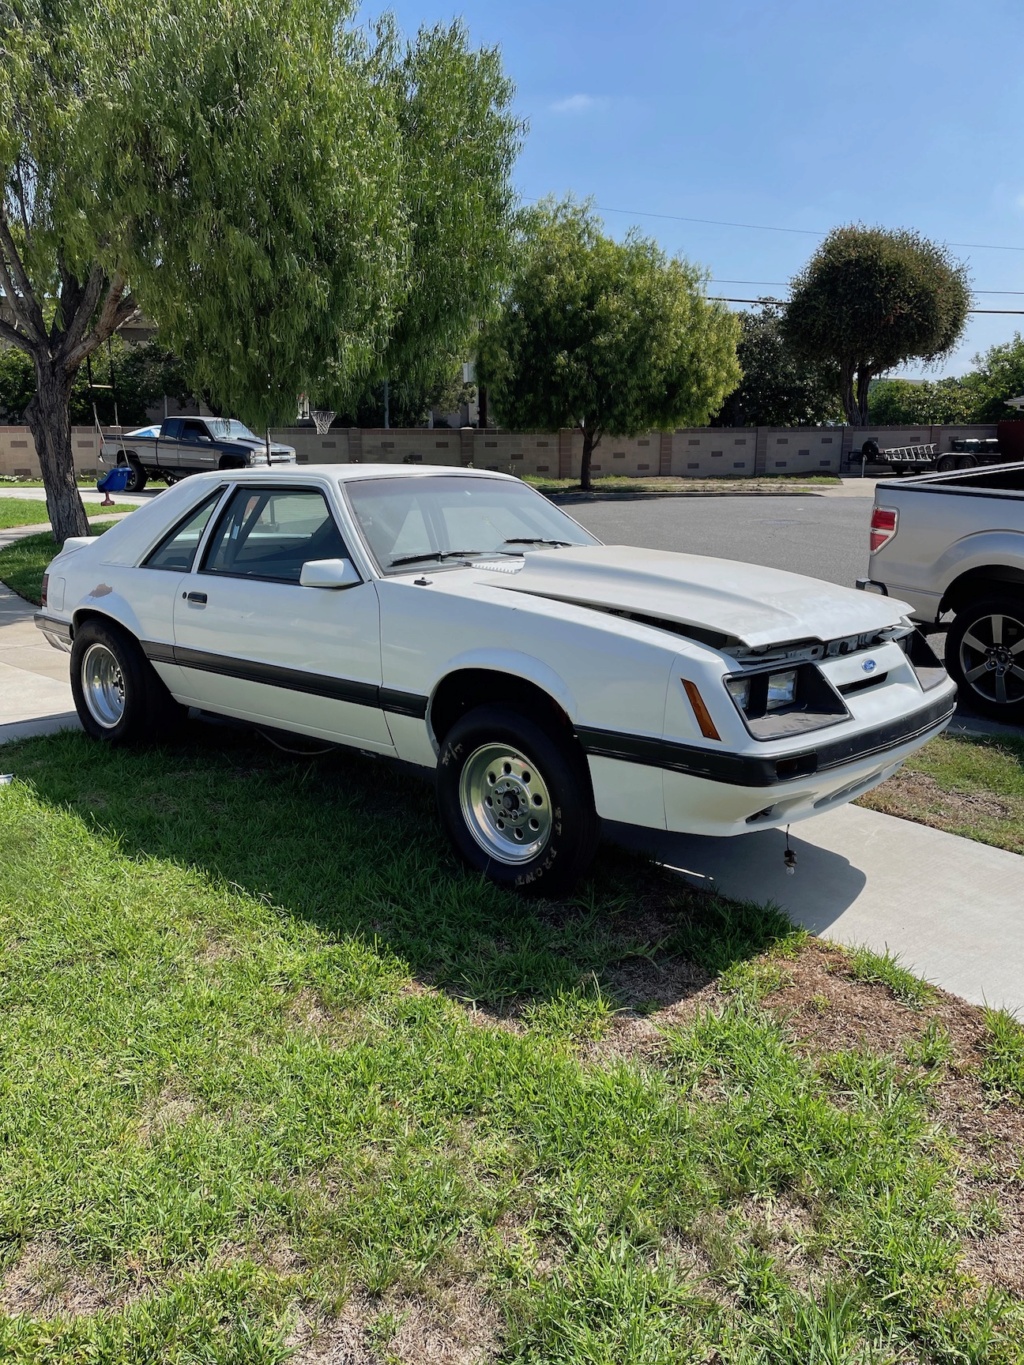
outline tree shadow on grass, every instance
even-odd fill
[[[793,932],[788,919],[770,907],[732,904],[690,887],[673,874],[633,854],[603,845],[591,876],[564,902],[525,899],[501,890],[461,867],[440,829],[431,785],[388,764],[338,750],[315,758],[282,754],[259,737],[228,729],[193,725],[181,746],[145,751],[113,751],[74,732],[28,741],[6,749],[4,767],[33,786],[41,800],[68,808],[129,857],[164,859],[195,869],[206,878],[256,897],[340,940],[357,936],[404,962],[417,980],[501,1014],[526,998],[545,1000],[596,982],[623,1008],[660,1008],[696,991],[730,964],[763,951]]]

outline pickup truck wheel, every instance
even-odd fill
[[[964,606],[957,613],[946,637],[945,660],[947,669],[958,685],[961,697],[967,704],[993,718],[1011,722],[1024,721],[1024,598],[994,596]]]
[[[137,457],[129,454],[127,461],[130,471],[124,490],[129,493],[141,493],[147,484],[147,473]]]
[[[477,708],[458,721],[446,737],[438,767],[437,792],[440,815],[453,845],[466,863],[500,885],[531,894],[556,895],[569,891],[592,861],[600,831],[586,761],[571,738],[543,726],[515,707],[495,705]]]
[[[84,729],[92,738],[114,745],[160,741],[170,739],[186,717],[185,709],[175,702],[131,635],[115,623],[88,620],[75,632],[71,657],[71,684],[77,712]]]

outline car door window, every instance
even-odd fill
[[[303,564],[315,560],[348,558],[348,552],[323,495],[315,490],[259,490],[242,487],[237,489],[211,539],[201,572],[292,583],[298,583]]]
[[[208,522],[224,491],[223,486],[206,499],[168,534],[144,560],[143,567],[181,572],[187,572],[191,569],[197,549]]]

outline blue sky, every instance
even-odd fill
[[[614,236],[636,224],[665,247],[707,267],[716,281],[710,292],[745,297],[774,293],[803,264],[819,239],[804,233],[851,221],[915,228],[941,242],[1005,245],[1016,250],[952,247],[968,265],[975,290],[1019,290],[1019,295],[978,293],[976,307],[1024,309],[1024,8],[1020,0],[864,0],[852,5],[829,0],[630,0],[461,0],[400,0],[364,9],[365,17],[389,7],[406,30],[461,15],[477,45],[498,45],[517,90],[517,107],[530,126],[514,178],[524,199],[569,192],[594,199]],[[976,352],[1024,330],[1024,316],[972,316],[962,345],[937,373],[962,373]],[[805,231],[765,231],[673,221],[673,215]]]

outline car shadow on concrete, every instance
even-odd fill
[[[816,934],[823,934],[859,898],[867,882],[866,873],[841,855],[821,847],[800,836],[800,823],[788,835],[781,829],[765,830],[730,838],[677,834],[617,824],[606,824],[605,837],[619,847],[650,857],[693,887],[734,900],[756,899],[779,906],[798,924]],[[788,846],[795,855],[794,872],[788,873],[784,856]]]

